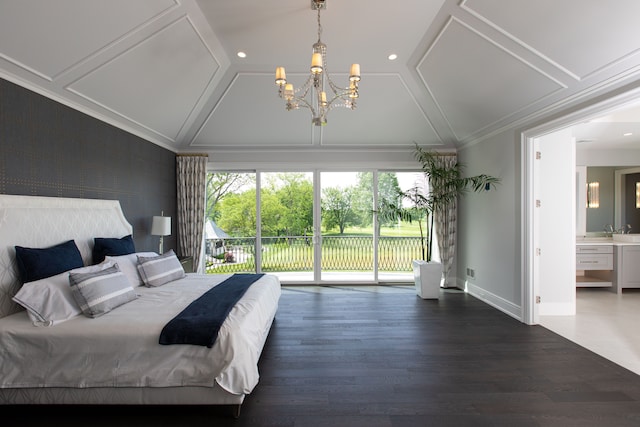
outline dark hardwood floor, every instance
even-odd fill
[[[3,409],[5,416],[18,415],[19,425],[166,426],[281,426],[310,427],[322,426],[379,427],[444,426],[506,426],[611,427],[640,426],[640,376],[609,361],[540,326],[528,326],[459,291],[444,291],[440,300],[421,300],[409,289],[396,293],[368,292],[364,287],[345,291],[314,292],[305,288],[284,288],[278,313],[260,362],[261,382],[245,401],[239,420],[231,418],[227,408],[191,407],[13,407]]]

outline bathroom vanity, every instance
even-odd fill
[[[611,237],[578,238],[576,244],[576,287],[605,287],[610,288],[612,292],[621,293],[624,288],[640,288],[640,235],[615,235]]]

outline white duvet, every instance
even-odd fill
[[[253,284],[232,310],[220,330],[213,348],[191,345],[159,345],[158,340],[162,327],[193,300],[228,277],[227,275],[205,275],[189,274],[184,278],[156,288],[137,287],[138,298],[98,318],[88,318],[82,315],[52,327],[34,327],[25,311],[0,319],[0,388],[62,387],[136,387],[213,386],[214,382],[232,394],[249,394],[259,381],[257,363],[266,337],[276,312],[281,291],[277,276],[266,275]]]

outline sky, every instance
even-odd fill
[[[323,172],[321,175],[322,188],[333,187],[343,188],[355,184],[357,179],[357,172]],[[418,172],[399,172],[397,175],[401,190],[405,190],[414,186],[416,177],[422,175]]]

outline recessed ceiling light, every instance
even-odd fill
[[[241,58],[246,58],[246,56],[247,56],[245,52],[239,51],[238,53],[237,51],[237,56]]]
[[[392,61],[396,59],[397,59],[398,55],[397,57],[397,54],[390,54],[388,57],[388,59]]]
[[[634,134],[631,132],[626,132],[628,133],[624,133],[623,136],[630,136]]]

